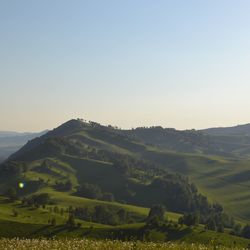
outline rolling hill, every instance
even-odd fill
[[[115,224],[124,224],[143,223],[148,213],[148,208],[156,204],[162,204],[168,209],[167,216],[175,221],[184,213],[199,212],[203,216],[210,213],[212,203],[220,203],[228,215],[234,217],[237,222],[244,223],[250,222],[250,215],[248,209],[250,203],[249,186],[249,167],[250,161],[245,153],[243,157],[233,150],[228,150],[232,136],[227,137],[230,142],[221,149],[216,136],[206,134],[200,131],[179,131],[172,129],[164,129],[160,127],[142,128],[131,130],[121,130],[110,126],[106,126],[93,122],[85,122],[81,120],[70,120],[57,128],[29,141],[26,145],[10,156],[8,160],[0,165],[0,186],[3,196],[10,188],[15,188],[19,199],[25,199],[25,204],[34,201],[39,195],[48,194],[50,198],[50,203],[45,210],[40,211],[36,209],[30,213],[28,208],[13,204],[5,205],[5,200],[0,203],[0,219],[20,223],[36,223],[44,226],[50,216],[56,217],[57,223],[65,223],[67,216],[49,212],[49,207],[57,206],[65,211],[72,205],[78,222],[88,227],[92,225],[96,227],[111,227]],[[126,219],[115,219],[110,221],[94,220],[86,216],[86,211],[91,215],[98,206],[102,207],[104,214],[112,210],[114,214],[121,210],[126,213]],[[22,215],[17,217],[10,216],[14,206]],[[81,215],[84,207],[85,214]]]
[[[199,145],[213,145],[208,143],[212,139],[200,132],[192,131],[179,131],[172,129],[163,129],[159,127],[147,128],[140,128],[133,130],[119,130],[110,126],[106,127],[94,122],[87,123],[80,120],[70,120],[57,128],[45,134],[30,141],[18,151],[12,155],[7,163],[3,164],[2,169],[7,167],[12,168],[26,163],[26,172],[21,173],[24,182],[34,182],[39,178],[50,181],[50,186],[54,188],[56,182],[65,182],[69,179],[75,188],[83,183],[90,183],[98,186],[105,192],[112,193],[117,201],[149,207],[154,203],[164,203],[171,211],[180,212],[184,211],[161,200],[165,196],[155,188],[155,179],[159,176],[170,175],[168,179],[177,183],[182,182],[190,189],[183,179],[176,177],[175,172],[187,177],[197,185],[199,190],[207,196],[211,202],[215,201],[223,204],[227,211],[240,220],[249,221],[247,206],[250,200],[247,194],[249,183],[248,160],[242,160],[231,154],[230,157],[214,156],[207,156],[201,151],[194,153]],[[6,184],[3,179],[3,175],[1,184],[2,188]],[[226,195],[227,190],[231,190],[230,195]],[[180,146],[185,151],[181,154]],[[171,151],[168,145],[172,145]],[[189,147],[193,150],[185,150]],[[237,196],[238,202],[234,202]],[[236,209],[240,203],[240,209]],[[123,162],[119,162],[120,157]],[[13,179],[13,183],[17,180]]]
[[[178,130],[170,128],[154,127],[145,128],[145,127],[138,128],[131,130],[124,130],[120,132],[125,135],[130,137],[131,139],[140,141],[145,144],[157,146],[160,149],[164,149],[170,151],[181,153],[190,153],[206,155],[214,155],[228,157],[233,157],[235,156],[245,158],[250,158],[250,136],[248,136],[247,132],[249,128],[249,124],[233,128],[226,128],[220,131],[235,131],[235,133],[217,133],[211,131],[217,131],[219,130],[213,128],[205,130]],[[245,131],[247,134],[243,134],[239,131]]]
[[[15,186],[18,182],[22,182],[26,183],[26,187],[19,191],[21,196],[38,191],[43,187],[48,187],[60,190],[67,182],[71,183],[75,195],[81,195],[81,186],[87,183],[97,186],[101,197],[105,194],[111,195],[116,201],[143,206],[149,207],[156,203],[164,204],[167,208],[174,212],[186,212],[198,209],[202,206],[207,206],[205,199],[186,179],[155,164],[149,157],[153,151],[145,145],[132,140],[125,136],[120,134],[116,129],[99,125],[95,123],[87,123],[77,120],[71,120],[44,135],[29,142],[22,148],[11,156],[9,160],[2,165],[1,170],[1,186],[3,190],[11,184]],[[173,198],[172,194],[173,192],[177,194]]]
[[[210,128],[202,130],[199,130],[202,132],[211,135],[215,135],[228,136],[232,135],[239,136],[250,136],[250,124],[243,124],[245,125],[240,125],[229,127],[224,127]]]

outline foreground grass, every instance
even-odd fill
[[[80,249],[93,250],[146,250],[194,250],[209,250],[220,249],[224,250],[231,249],[244,249],[242,248],[228,248],[221,246],[215,246],[212,241],[210,245],[193,244],[181,243],[170,243],[172,242],[164,243],[154,243],[150,242],[146,243],[142,242],[135,242],[129,241],[125,242],[113,240],[105,240],[101,241],[82,239],[84,240],[73,239],[69,240],[65,239],[60,240],[52,239],[54,240],[36,239],[0,239],[0,249],[11,250],[15,249],[16,250],[37,249],[41,250],[45,249],[58,250],[69,250],[73,249],[76,250]]]

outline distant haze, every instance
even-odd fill
[[[131,1],[100,0],[94,1],[45,0],[41,1],[24,0],[26,1],[0,1],[0,24],[1,28],[0,51],[0,130],[27,131],[39,131],[56,127],[67,120],[77,117],[125,128],[158,125],[180,129],[193,128],[197,129],[221,126],[229,126],[250,123],[250,70],[250,1],[244,0],[178,1],[149,1],[145,0]]]

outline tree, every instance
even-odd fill
[[[149,224],[153,222],[153,223],[157,223],[163,221],[164,221],[165,211],[165,207],[161,205],[155,205],[150,209],[147,219],[147,224]]]
[[[21,201],[21,203],[23,206],[27,205],[28,201],[29,200],[25,197],[23,197]]]
[[[58,206],[55,206],[53,210],[55,214],[56,213],[59,213],[59,209]]]
[[[68,180],[65,184],[65,189],[66,191],[70,191],[72,189],[73,185],[71,181],[72,180]]]
[[[114,201],[114,195],[111,193],[105,192],[107,193],[103,193],[102,198],[102,200],[106,201],[110,201],[110,202]]]
[[[64,209],[62,208],[61,207],[60,212],[61,216],[65,215],[64,214]]]
[[[127,212],[123,209],[122,208],[118,210],[117,214],[119,218],[119,219],[121,222],[122,223],[126,222],[127,218]]]
[[[217,231],[223,233],[224,231],[224,227],[223,223],[219,223],[217,227]]]
[[[71,213],[70,213],[67,221],[66,224],[71,227],[75,227],[75,218],[73,214]]]
[[[34,195],[29,199],[29,203],[32,204],[40,206],[45,205],[46,205],[50,202],[50,198],[48,193],[40,193],[42,194]]]
[[[246,224],[242,230],[242,233],[241,233],[243,237],[250,239],[250,226],[248,223],[247,226]]]
[[[205,225],[205,228],[209,230],[215,231],[216,229],[216,223],[214,217],[210,217],[207,221]]]
[[[115,225],[119,224],[119,219],[117,214],[116,211],[110,208],[103,205],[97,205],[99,206],[95,206],[93,216],[93,221],[96,222],[103,224]]]
[[[5,196],[7,197],[12,201],[16,199],[17,197],[17,193],[15,188],[12,187],[10,188],[6,191]]]
[[[14,217],[17,217],[18,215],[18,211],[15,209],[13,209],[12,212]]]
[[[62,182],[56,181],[55,186],[56,189],[60,191],[70,191],[72,189],[73,185],[71,181],[69,180],[65,181],[67,182]]]
[[[234,225],[233,228],[232,232],[231,233],[235,235],[238,235],[238,237],[241,233],[241,224],[238,223]]]
[[[179,218],[178,223],[182,225],[185,224],[183,225],[192,226],[197,225],[199,222],[199,217],[198,215],[194,213],[189,213],[191,214],[185,214],[181,217]]]
[[[52,226],[56,226],[56,220],[54,216],[51,221],[51,224]]]
[[[92,199],[98,199],[102,197],[102,193],[100,188],[96,185],[91,184],[87,183],[86,183],[82,185],[78,188],[78,194],[84,197]]]
[[[111,160],[113,161],[113,166],[119,171],[123,174],[126,175],[128,175],[130,171],[130,168],[129,163],[127,158],[122,159],[118,158],[119,159],[115,159]]]

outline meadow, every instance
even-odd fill
[[[219,246],[214,245],[212,241],[210,245],[194,244],[179,243],[165,242],[167,243],[139,242],[135,241],[125,242],[113,240],[102,240],[102,241],[83,239],[84,240],[73,239],[69,240],[65,239],[61,240],[53,239],[55,240],[35,239],[17,239],[0,239],[0,249],[10,250],[15,249],[15,250],[38,249],[43,250],[47,249],[56,250],[76,250],[80,249],[95,250],[148,250],[209,250],[221,249],[222,250],[233,249],[237,250],[241,250],[245,249],[236,247],[230,248]]]

